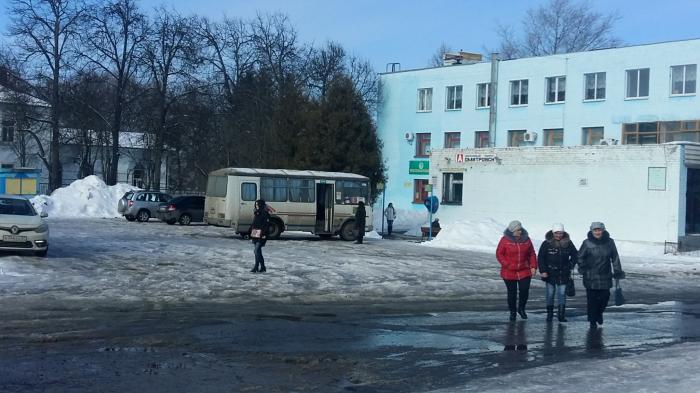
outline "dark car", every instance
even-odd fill
[[[203,222],[205,197],[201,196],[182,196],[171,199],[167,203],[159,205],[158,212],[158,218],[163,221],[171,225],[178,221],[182,225],[188,225],[192,222]]]

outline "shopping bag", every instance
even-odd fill
[[[614,300],[615,306],[620,306],[625,304],[625,299],[619,281],[619,279],[615,279],[615,285]]]
[[[262,236],[262,230],[260,229],[252,229],[250,236],[255,239],[260,239]]]
[[[574,297],[576,293],[575,289],[574,280],[573,278],[570,278],[568,282],[566,284],[566,296],[569,297]]]

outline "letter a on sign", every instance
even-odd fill
[[[465,162],[464,161],[464,154],[462,153],[458,153],[456,156],[456,162],[461,163]]]

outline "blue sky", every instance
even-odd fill
[[[496,48],[499,44],[493,28],[497,23],[518,25],[526,10],[544,2],[544,0],[492,0],[488,1],[454,0],[419,1],[415,0],[248,0],[141,0],[142,8],[149,10],[162,3],[187,15],[195,13],[217,19],[224,15],[246,18],[253,17],[257,11],[286,13],[296,27],[302,40],[320,45],[329,40],[340,42],[348,51],[370,61],[378,72],[384,71],[387,62],[400,62],[403,69],[420,68],[426,66],[430,57],[443,41],[455,49],[482,53],[485,48]],[[617,10],[622,17],[615,29],[615,34],[627,45],[700,37],[697,24],[700,19],[700,0],[588,0],[597,11],[605,13]],[[3,9],[0,13],[0,31],[6,32],[8,20]],[[9,0],[0,0],[3,5]]]

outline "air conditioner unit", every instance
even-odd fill
[[[600,141],[600,145],[617,145],[619,141],[617,139],[611,138],[605,138]]]
[[[410,132],[406,132],[404,136],[405,140],[410,142],[413,141],[414,137],[414,133]]]
[[[524,139],[522,139],[526,142],[535,142],[537,137],[537,133],[535,132],[526,132],[524,135]]]

